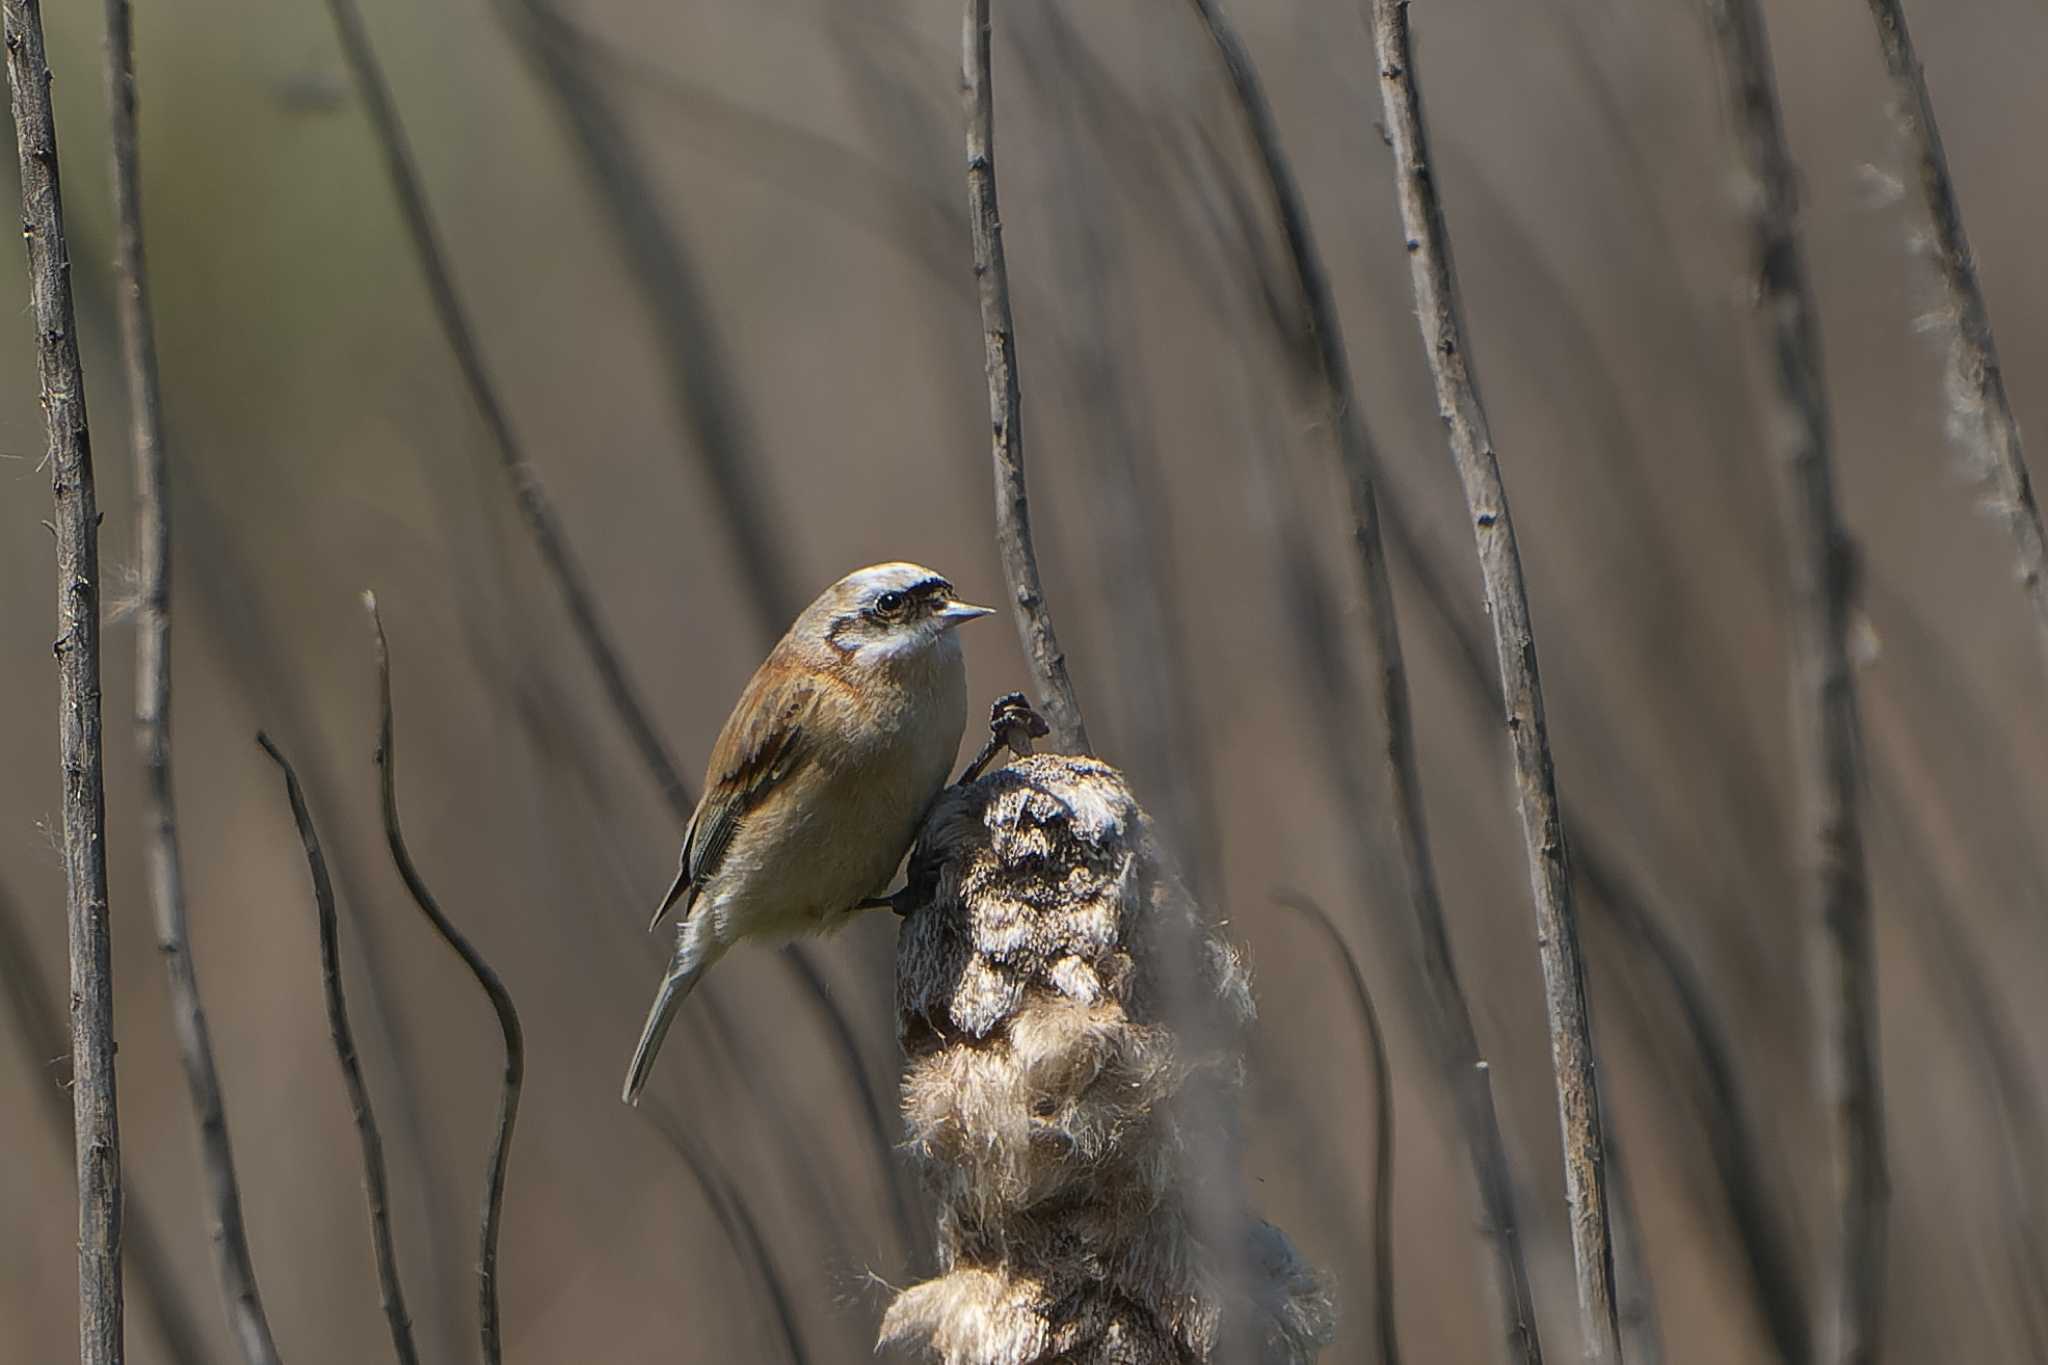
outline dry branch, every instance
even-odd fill
[[[990,0],[967,0],[963,29],[962,91],[966,115],[967,178],[977,291],[983,332],[992,437],[997,539],[1023,652],[1034,676],[1038,700],[1058,746],[1069,753],[1087,753],[1089,743],[1081,711],[1047,605],[1033,544],[1024,468],[1024,447],[1013,318],[997,191],[994,151]]]
[[[1251,57],[1215,0],[1188,0],[1225,65],[1238,109],[1265,175],[1274,213],[1281,225],[1309,329],[1338,455],[1349,493],[1367,629],[1373,641],[1376,667],[1375,695],[1386,744],[1379,763],[1393,797],[1390,811],[1416,925],[1421,975],[1430,995],[1429,1034],[1462,1130],[1490,1246],[1505,1338],[1520,1365],[1539,1365],[1543,1358],[1530,1283],[1521,1250],[1507,1157],[1469,1006],[1455,963],[1431,858],[1406,671],[1381,531],[1376,485],[1381,465],[1354,392],[1340,318],[1300,190]]]
[[[571,549],[537,467],[527,457],[485,364],[475,331],[457,292],[395,102],[355,0],[327,0],[350,71],[361,96],[440,325],[539,553],[563,600],[573,626],[619,720],[662,791],[678,823],[688,821],[695,801],[631,682],[602,619],[585,573]]]
[[[1948,347],[1952,434],[1988,471],[1997,495],[1995,504],[2014,543],[2019,578],[2033,612],[2044,664],[2048,664],[2048,550],[2016,420],[2009,403],[1987,308],[1961,216],[1926,81],[1907,24],[1901,0],[1869,0],[1893,92],[1894,114],[1913,159],[1917,180],[1933,233],[1930,253],[1947,299],[1943,323]]]
[[[388,1213],[388,1191],[382,1143],[360,1064],[348,1015],[339,959],[338,918],[326,860],[294,768],[267,736],[259,731],[257,741],[282,770],[288,800],[307,860],[316,909],[323,991],[331,1038],[342,1073],[362,1153],[365,1192],[382,1303],[400,1365],[417,1365],[418,1355],[399,1277]]]
[[[376,758],[380,773],[380,802],[387,843],[396,867],[416,905],[459,958],[488,998],[502,1033],[505,1059],[492,1146],[486,1169],[486,1192],[480,1222],[478,1277],[481,1340],[485,1365],[499,1365],[501,1358],[499,1300],[496,1271],[499,1229],[508,1156],[523,1083],[525,1056],[523,1034],[514,1003],[497,974],[441,910],[413,862],[402,835],[396,796],[393,714],[388,643],[373,595],[364,595],[374,631],[379,680],[380,722]]]
[[[55,506],[52,528],[57,545],[57,638],[63,851],[67,886],[74,1139],[79,1201],[79,1268],[81,1365],[118,1365],[124,1355],[121,1251],[121,1161],[117,1118],[103,789],[97,507],[83,376],[79,360],[48,67],[38,0],[3,0],[0,11],[18,152],[30,300]]]
[[[1798,230],[1797,176],[1785,138],[1762,16],[1753,0],[1707,0],[1707,12],[1743,167],[1755,184],[1749,202],[1755,297],[1771,346],[1773,397],[1768,426],[1778,464],[1790,567],[1789,629],[1794,660],[1794,758],[1804,806],[1800,831],[1817,1003],[1818,1051],[1834,1178],[1832,1194],[1833,1248],[1821,1358],[1849,1365],[1875,1361],[1882,1328],[1887,1180],[1877,1030],[1875,963],[1858,801],[1860,726],[1847,640],[1854,595],[1853,547],[1840,523],[1835,500],[1817,314]]]
[[[1397,164],[1397,193],[1429,367],[1470,513],[1495,639],[1534,903],[1565,1155],[1565,1181],[1586,1358],[1600,1363],[1621,1360],[1597,1077],[1566,846],[1548,740],[1533,629],[1509,505],[1472,368],[1458,304],[1449,239],[1429,157],[1405,0],[1372,0],[1372,25],[1387,133]]]
[[[4,1000],[26,1074],[40,1079],[30,1082],[52,1139],[68,1155],[73,1139],[73,1114],[54,1066],[66,1026],[46,976],[38,967],[23,924],[21,908],[4,884],[0,884],[0,1000]],[[208,1365],[210,1354],[202,1332],[176,1282],[171,1257],[136,1184],[129,1182],[124,1191],[124,1262],[157,1324],[162,1356],[173,1365]]]
[[[1282,1233],[1249,1212],[1238,1171],[1237,1093],[1252,1002],[1245,968],[1164,863],[1150,823],[1115,770],[1088,758],[1039,754],[943,793],[912,855],[910,904],[896,956],[899,1031],[908,1059],[903,1101],[912,1152],[940,1204],[940,1275],[900,1293],[883,1319],[882,1342],[913,1345],[947,1365],[1201,1365],[1213,1361],[1296,1365],[1313,1359],[1335,1332],[1326,1283],[1298,1260]],[[1249,1343],[1249,1352],[1227,1356],[1226,1344]]]
[[[1567,803],[1562,807],[1566,826],[1574,831],[1572,869],[1593,911],[1606,913],[1615,929],[1667,984],[1687,1039],[1697,1055],[1706,1095],[1698,1113],[1743,1254],[1744,1267],[1781,1365],[1799,1365],[1808,1360],[1810,1338],[1796,1270],[1778,1203],[1773,1195],[1731,1042],[1706,984],[1680,944],[1651,909],[1652,897],[1594,825]],[[1409,529],[1397,503],[1389,503],[1385,521],[1390,546],[1406,560],[1427,609],[1420,616],[1443,632],[1462,684],[1460,691],[1478,723],[1491,725],[1498,713],[1498,673],[1487,663],[1479,631],[1465,625],[1445,578]]]
[[[157,359],[142,226],[132,19],[129,0],[107,0],[106,84],[110,116],[122,360],[129,400],[137,483],[137,555],[141,576],[138,610],[136,736],[143,774],[143,847],[159,950],[168,978],[174,1030],[198,1132],[217,1270],[228,1325],[243,1359],[251,1365],[275,1365],[279,1357],[258,1288],[243,1217],[222,1090],[191,950],[171,772],[170,526]]]

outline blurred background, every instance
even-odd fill
[[[356,597],[377,591],[393,641],[401,800],[417,860],[519,1001],[530,1069],[506,1201],[501,1281],[513,1360],[870,1359],[887,1293],[930,1268],[919,1193],[888,1145],[898,1061],[891,1008],[894,920],[728,959],[678,1022],[643,1112],[618,1102],[619,1079],[668,942],[642,928],[672,871],[681,826],[606,703],[436,321],[329,15],[320,3],[216,0],[137,8],[147,226],[167,408],[175,545],[175,767],[197,968],[207,994],[260,1283],[286,1359],[379,1359],[387,1349],[304,868],[276,772],[252,740],[265,727],[300,766],[340,892],[354,1018],[391,1163],[399,1259],[425,1354],[474,1350],[474,1224],[498,1071],[498,1038],[462,966],[432,938],[392,872],[376,819],[371,638]],[[1415,6],[1421,72],[1476,358],[1519,523],[1570,834],[1616,881],[1585,889],[1580,921],[1622,1196],[1625,1306],[1637,1357],[1701,1363],[1782,1359],[1828,1240],[1788,738],[1784,560],[1744,287],[1745,230],[1704,28],[1691,6],[1432,0]],[[852,566],[909,557],[1001,597],[965,206],[957,6],[935,0],[370,4],[367,17],[420,165],[458,287],[521,442],[552,496],[626,671],[693,786],[718,725],[793,607]],[[1421,1027],[1410,920],[1388,834],[1342,488],[1290,274],[1214,50],[1184,5],[1037,0],[997,5],[997,133],[1031,479],[1047,589],[1099,751],[1130,773],[1245,948],[1261,1005],[1246,1110],[1249,1174],[1263,1211],[1336,1278],[1346,1316],[1334,1361],[1369,1356],[1371,1063],[1338,961],[1275,891],[1314,897],[1344,927],[1391,1031],[1400,1327],[1411,1359],[1499,1359],[1483,1245],[1459,1138]],[[1947,436],[1918,201],[1902,175],[1870,16],[1856,3],[1767,5],[1819,297],[1845,519],[1866,564],[1859,654],[1893,1197],[1887,1355],[1898,1362],[2045,1360],[2041,1092],[2048,1064],[2044,677],[1984,482]],[[1542,1324],[1554,1358],[1577,1345],[1557,1124],[1520,834],[1462,503],[1420,354],[1368,39],[1357,6],[1239,0],[1343,313],[1363,414],[1383,449],[1394,571],[1452,942],[1493,1071]],[[0,1053],[0,1360],[57,1360],[75,1349],[50,512],[23,272],[0,270],[0,885],[16,942]],[[132,630],[107,632],[106,733],[132,1360],[227,1360],[196,1157],[139,857]],[[1911,6],[2022,428],[2048,434],[2048,11],[2022,0]],[[103,509],[109,607],[130,590],[132,475],[111,315],[112,251],[97,6],[46,13]],[[1006,619],[968,635],[974,714],[1028,682]],[[1738,1113],[1751,1157],[1734,1181],[1718,1142]]]

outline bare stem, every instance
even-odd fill
[[[2048,545],[2030,479],[2018,424],[2009,404],[1992,329],[1924,75],[1900,0],[1869,0],[1893,93],[1894,113],[1914,163],[1918,184],[1933,233],[1931,256],[1946,295],[1953,432],[1987,466],[1997,493],[1996,507],[2013,539],[2019,578],[2033,612],[2044,664],[2048,664]]]
[[[83,377],[78,352],[48,66],[38,0],[3,0],[0,13],[20,164],[22,212],[41,399],[48,431],[57,554],[57,639],[63,849],[67,886],[75,1158],[78,1184],[81,1365],[118,1365],[124,1355],[121,1251],[121,1163],[117,1114],[106,868],[101,705],[97,508]]]
[[[257,741],[283,772],[288,801],[307,859],[314,896],[319,939],[323,990],[331,1038],[342,1073],[362,1153],[365,1191],[382,1303],[400,1365],[417,1365],[418,1355],[399,1277],[388,1212],[387,1180],[381,1138],[363,1076],[348,1015],[339,959],[338,922],[334,895],[323,851],[294,768],[266,734],[258,732]]]
[[[1744,1252],[1744,1267],[1782,1365],[1800,1365],[1808,1359],[1808,1325],[1777,1202],[1773,1199],[1745,1093],[1739,1081],[1733,1046],[1706,986],[1681,945],[1651,910],[1652,894],[1634,878],[1597,828],[1564,806],[1565,825],[1574,830],[1572,868],[1593,911],[1607,913],[1615,929],[1665,980],[1699,1065],[1707,1094],[1699,1113],[1730,1215]],[[1389,503],[1385,524],[1393,551],[1407,560],[1426,609],[1420,616],[1443,632],[1469,707],[1482,723],[1491,723],[1498,703],[1497,676],[1487,663],[1478,631],[1466,629],[1445,578],[1410,531],[1397,503]]]
[[[1376,488],[1381,466],[1353,388],[1341,322],[1303,199],[1251,57],[1214,0],[1189,0],[1225,67],[1242,120],[1263,168],[1274,212],[1281,225],[1310,331],[1336,450],[1349,490],[1366,625],[1376,654],[1375,700],[1383,723],[1384,746],[1379,763],[1393,798],[1390,809],[1416,926],[1422,976],[1430,993],[1429,1033],[1465,1139],[1489,1241],[1505,1338],[1520,1365],[1539,1365],[1543,1358],[1532,1293],[1520,1245],[1507,1158],[1466,994],[1458,975],[1431,858],[1406,670],[1383,541]]]
[[[1790,564],[1789,628],[1794,656],[1794,753],[1804,806],[1800,844],[1806,869],[1821,1074],[1833,1168],[1833,1266],[1827,1278],[1826,1330],[1819,1333],[1824,1359],[1851,1365],[1875,1361],[1881,1338],[1886,1211],[1889,1199],[1878,1052],[1875,965],[1858,799],[1860,724],[1847,640],[1854,587],[1854,551],[1836,510],[1817,315],[1797,225],[1797,175],[1785,140],[1763,19],[1753,0],[1707,0],[1706,10],[1744,169],[1755,183],[1750,212],[1756,307],[1766,326],[1772,357],[1773,398],[1768,427],[1774,435]]]
[[[223,1096],[189,939],[171,772],[170,527],[158,371],[142,229],[132,17],[128,0],[107,0],[106,78],[117,228],[121,350],[131,416],[131,435],[137,475],[137,553],[142,579],[138,613],[136,735],[143,774],[143,846],[159,950],[168,978],[174,1030],[198,1132],[209,1213],[209,1227],[227,1322],[242,1357],[250,1365],[275,1365],[279,1357],[259,1292],[245,1227]]]
[[[486,1193],[480,1221],[479,1298],[482,1350],[486,1365],[499,1365],[501,1354],[499,1300],[496,1271],[499,1230],[508,1157],[522,1089],[525,1060],[523,1034],[514,1003],[497,974],[441,910],[413,862],[402,835],[396,796],[393,720],[388,645],[373,595],[364,595],[374,630],[379,679],[380,721],[377,761],[380,772],[380,797],[386,840],[396,867],[414,901],[484,991],[495,1014],[503,1039],[505,1060],[493,1142],[486,1169]]]
[[[1546,726],[1533,629],[1508,501],[1472,368],[1457,299],[1449,239],[1429,157],[1405,0],[1373,0],[1371,14],[1387,133],[1397,165],[1397,192],[1425,349],[1470,514],[1494,634],[1534,904],[1565,1156],[1565,1180],[1586,1356],[1595,1363],[1621,1360],[1598,1085],[1567,853]]]
[[[525,454],[485,363],[472,325],[458,295],[392,95],[355,0],[327,0],[346,59],[364,104],[440,325],[491,440],[520,511],[569,614],[573,626],[619,720],[656,781],[679,823],[688,820],[695,801],[631,682],[602,619],[584,571],[569,544],[539,472]]]
[[[1376,1144],[1373,1182],[1375,1297],[1375,1319],[1382,1365],[1401,1365],[1394,1291],[1393,1204],[1394,1116],[1389,1062],[1379,1018],[1366,979],[1340,928],[1320,905],[1304,897],[1282,895],[1278,903],[1301,914],[1317,926],[1345,966],[1355,1002],[1367,1034],[1373,1068]]]
[[[967,0],[963,29],[963,98],[966,115],[967,180],[977,290],[984,338],[995,480],[997,541],[1023,650],[1034,676],[1039,703],[1060,749],[1077,755],[1090,749],[1079,703],[1051,620],[1032,540],[1024,466],[1024,447],[1013,318],[997,191],[994,151],[990,0]]]
[[[68,1152],[73,1138],[73,1114],[52,1065],[63,1029],[62,1012],[52,997],[48,977],[39,970],[24,928],[21,909],[4,884],[0,884],[0,1002],[4,1000],[26,1074],[38,1078],[30,1083],[53,1141]],[[209,1351],[203,1334],[177,1284],[171,1257],[138,1188],[131,1181],[125,1190],[124,1231],[125,1259],[156,1322],[162,1358],[174,1365],[208,1365]]]

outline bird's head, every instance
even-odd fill
[[[830,649],[849,662],[864,665],[883,665],[908,661],[937,646],[951,643],[951,630],[964,623],[992,613],[992,609],[957,600],[951,583],[930,569],[912,563],[892,562],[858,569],[828,588],[805,614],[804,625],[816,631]]]

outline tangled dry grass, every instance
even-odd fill
[[[883,1319],[883,1344],[921,1344],[946,1365],[1022,1365],[1051,1360],[1119,1365],[1209,1361],[1223,1342],[1253,1344],[1262,1362],[1308,1362],[1334,1336],[1335,1314],[1326,1281],[1299,1259],[1283,1234],[1248,1211],[1237,1175],[1240,1141],[1235,1118],[1244,1033],[1254,1017],[1249,980],[1240,960],[1173,873],[1120,773],[1092,759],[1038,755],[944,795],[912,859],[916,904],[898,943],[898,1025],[908,1060],[903,1099],[912,1155],[939,1205],[939,1276],[902,1292]]]

